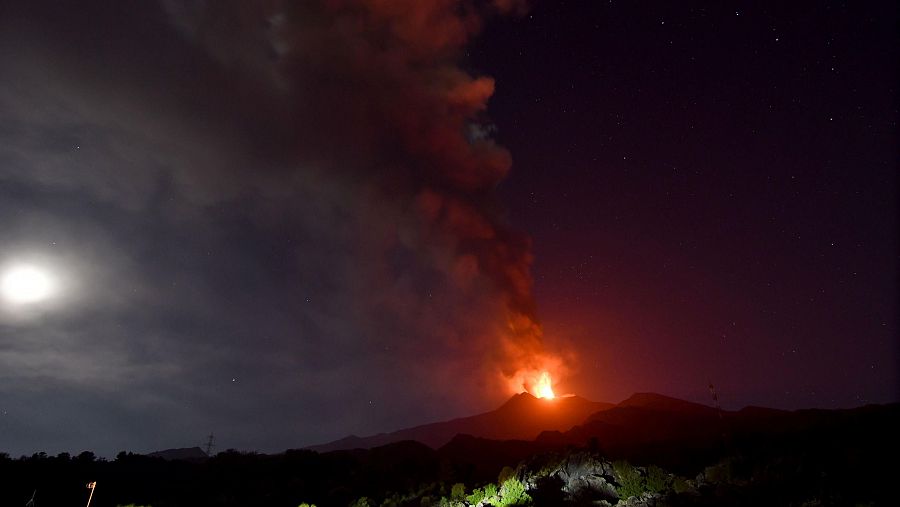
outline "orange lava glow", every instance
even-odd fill
[[[561,384],[565,390],[565,380],[569,374],[569,368],[561,355],[542,352],[538,352],[511,358],[513,362],[518,364],[518,368],[508,373],[502,373],[502,378],[508,389],[508,393],[513,395],[526,392],[537,398],[549,400],[555,399],[561,396],[559,391]]]
[[[534,396],[538,398],[554,399],[556,396],[552,388],[552,381],[549,373],[545,371],[540,374],[538,379],[532,387],[531,391]]]
[[[553,388],[553,377],[556,375],[552,373],[550,368],[536,368],[534,369],[523,369],[518,371],[511,377],[507,379],[510,388],[510,392],[514,394],[525,392],[529,393],[537,398],[548,399],[553,399],[558,397]]]

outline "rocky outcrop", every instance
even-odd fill
[[[642,507],[654,507],[663,504],[669,487],[654,489],[647,477],[656,477],[658,481],[671,484],[673,476],[656,467],[644,468],[620,463],[614,464],[595,451],[583,450],[574,450],[569,452],[546,454],[534,457],[520,464],[516,471],[516,476],[524,485],[528,493],[535,498],[535,505],[567,504]],[[644,485],[643,490],[627,497],[622,496],[623,491],[629,491],[628,487],[622,486],[630,481],[634,483],[636,479]],[[555,498],[546,493],[558,492]],[[621,476],[626,472],[630,479]]]
[[[587,451],[578,451],[564,454],[549,454],[535,457],[519,466],[517,476],[529,491],[545,487],[548,482],[556,483],[566,500],[619,500],[616,491],[614,470],[610,462],[597,455]]]

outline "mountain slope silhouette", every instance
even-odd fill
[[[469,435],[480,438],[499,440],[532,440],[545,431],[564,431],[584,422],[589,415],[614,407],[609,403],[595,402],[576,396],[560,397],[552,400],[536,398],[527,392],[513,396],[497,409],[477,415],[423,425],[365,437],[351,436],[328,443],[307,447],[320,452],[359,448],[366,449],[404,440],[415,440],[436,449],[448,443],[457,435]]]

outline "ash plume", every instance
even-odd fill
[[[0,54],[0,64],[14,79],[0,80],[0,111],[7,125],[0,132],[0,214],[7,218],[0,250],[40,259],[74,278],[62,305],[29,319],[0,319],[0,367],[10,379],[0,392],[33,416],[70,403],[124,412],[132,423],[101,441],[83,429],[105,424],[95,419],[76,426],[16,424],[7,432],[9,441],[75,441],[116,451],[138,433],[179,436],[188,427],[205,436],[211,427],[238,447],[283,449],[284,435],[304,434],[311,442],[410,424],[488,406],[525,387],[541,369],[561,374],[562,361],[545,350],[532,294],[530,239],[507,226],[494,190],[510,170],[511,154],[492,140],[486,105],[495,88],[491,77],[471,75],[459,65],[465,46],[491,16],[514,15],[525,7],[519,2],[328,0],[312,2],[267,1],[51,2],[3,2],[0,42],[18,50]],[[268,442],[260,442],[255,415],[277,408],[283,413]],[[107,387],[143,395],[124,398]]]
[[[290,104],[291,146],[302,163],[312,159],[329,164],[328,170],[362,182],[373,213],[396,218],[362,235],[363,243],[385,258],[374,261],[360,298],[369,300],[372,320],[397,319],[383,324],[390,333],[412,329],[442,340],[444,346],[468,353],[478,369],[499,371],[514,384],[526,383],[521,372],[541,368],[551,358],[544,351],[532,293],[530,239],[505,225],[493,190],[510,170],[511,155],[491,139],[484,111],[495,86],[491,77],[470,75],[459,67],[460,53],[487,16],[525,9],[523,3],[508,1],[477,3],[454,0],[419,1],[348,0],[323,2],[171,2],[165,3],[174,23],[224,64],[238,67],[265,82],[280,99]],[[456,318],[465,323],[461,331],[452,329]]]

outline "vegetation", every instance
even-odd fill
[[[617,461],[612,464],[616,475],[616,479],[619,485],[616,489],[620,498],[625,499],[634,496],[639,496],[647,490],[645,480],[637,469],[631,465],[626,461]]]
[[[690,492],[692,489],[690,485],[686,479],[682,477],[678,476],[673,479],[673,491],[677,494],[684,494]]]
[[[531,498],[525,490],[524,486],[517,478],[510,478],[502,483],[500,490],[500,499],[499,503],[492,504],[503,507],[507,506],[526,505],[531,504]]]
[[[658,466],[652,465],[648,466],[644,473],[626,461],[621,460],[613,463],[616,479],[619,485],[616,489],[618,496],[622,499],[640,496],[645,493],[660,495],[673,490],[675,479],[667,472]],[[688,490],[687,484],[682,480],[678,485],[682,493]]]
[[[500,497],[497,488],[495,484],[491,483],[492,484],[487,484],[484,488],[484,502],[493,505],[491,502],[493,502]]]
[[[93,500],[119,507],[202,505],[220,507],[254,505],[365,507],[472,507],[614,505],[779,505],[891,505],[895,503],[891,485],[895,474],[892,468],[876,465],[899,450],[894,442],[900,407],[856,412],[819,423],[782,428],[777,434],[734,433],[724,442],[718,437],[706,448],[692,441],[633,452],[606,444],[607,455],[588,445],[583,448],[559,448],[530,452],[521,442],[511,446],[513,459],[501,446],[451,455],[409,442],[374,449],[321,454],[309,451],[293,451],[271,456],[229,450],[199,461],[170,461],[123,452],[110,461],[86,452],[52,456],[44,453],[14,458],[0,452],[0,474],[6,486],[3,505],[24,505],[36,491],[35,505],[70,505],[85,501],[85,483],[97,481],[101,495]]]
[[[659,467],[651,464],[647,469],[647,475],[644,482],[645,490],[651,493],[662,493],[670,489],[673,480],[668,473]]]
[[[485,498],[485,492],[479,488],[475,488],[470,495],[466,496],[466,500],[469,504],[473,505],[477,505],[482,502]]]
[[[512,468],[508,466],[504,466],[501,470],[498,476],[498,483],[503,484],[507,480],[515,476],[515,472]]]
[[[457,483],[453,484],[451,488],[450,499],[457,502],[461,502],[465,500],[466,495],[465,486],[463,483]]]
[[[464,483],[455,483],[450,486],[449,497],[445,495],[435,499],[423,494],[418,497],[420,505],[436,505],[440,507],[456,507],[481,506],[506,507],[531,505],[532,499],[526,491],[524,484],[515,477],[511,467],[505,467],[500,477],[507,477],[500,485],[490,483],[481,488],[475,488],[467,494]],[[417,496],[401,497],[396,495],[382,502],[380,507],[409,504]],[[368,497],[362,497],[351,503],[351,507],[372,507],[377,504],[373,503]]]

